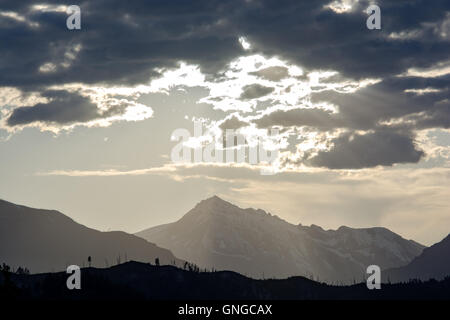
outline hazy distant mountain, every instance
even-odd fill
[[[163,249],[141,238],[122,232],[102,232],[80,225],[68,217],[57,211],[36,209],[25,207],[0,200],[0,263],[4,262],[14,267],[22,266],[28,268],[32,273],[64,270],[68,264],[75,264],[80,266],[87,265],[87,257],[92,256],[92,266],[103,267],[117,264],[119,257],[122,263],[126,259],[153,263],[157,256],[162,264],[171,264],[175,259],[179,265],[183,265],[169,250]]]
[[[403,281],[407,281],[411,279],[419,279],[423,280],[434,279],[441,279],[450,276],[450,233],[446,238],[430,247],[423,250],[422,254],[415,258],[411,263],[406,266],[388,270],[382,274],[385,281],[389,280],[393,282]]]
[[[262,210],[242,209],[217,197],[213,197],[199,203],[197,206],[176,222],[155,227],[137,233],[137,235],[169,249],[178,257],[195,263],[203,267],[234,271],[257,278],[268,277],[280,278],[295,275],[302,275],[330,282],[338,281],[347,283],[355,280],[360,281],[365,278],[365,271],[368,265],[377,264],[383,269],[406,265],[423,251],[424,246],[410,240],[406,240],[385,228],[352,229],[347,227],[326,231],[316,226],[307,227],[293,225]]]

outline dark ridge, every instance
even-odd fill
[[[5,272],[0,272],[0,295],[1,299],[52,300],[210,300],[347,300],[395,300],[416,299],[425,300],[450,299],[450,278],[440,281],[431,280],[426,282],[416,281],[398,284],[382,284],[382,290],[368,290],[365,283],[348,286],[334,286],[317,282],[301,277],[293,277],[281,280],[255,280],[230,271],[214,272],[189,271],[171,266],[157,266],[135,262],[130,262],[105,269],[89,268],[83,268],[81,272],[82,290],[67,290],[66,281],[68,276],[65,272],[34,275],[16,274]]]

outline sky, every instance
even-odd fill
[[[0,3],[0,199],[34,207],[55,209],[92,228],[136,232],[155,225],[175,221],[203,199],[216,195],[239,206],[261,208],[294,224],[316,224],[324,228],[384,226],[406,238],[430,245],[443,239],[450,231],[450,2],[446,0],[370,1],[357,0],[277,1],[273,0],[123,1],[116,0],[80,1],[80,29],[67,29],[68,6],[76,3],[63,1],[25,2],[5,0]],[[243,162],[205,158],[195,161],[195,150],[203,152],[208,144],[217,152],[257,146],[271,154],[270,161],[250,161],[250,150]],[[367,29],[369,4],[378,4],[381,14],[381,29]],[[238,147],[230,148],[224,143],[227,129],[244,138]],[[177,145],[193,155],[181,163],[175,159]],[[183,142],[177,132],[190,134]]]

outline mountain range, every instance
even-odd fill
[[[58,211],[35,209],[0,200],[0,263],[6,263],[12,267],[26,267],[33,273],[65,270],[67,266],[73,264],[81,266],[88,265],[88,256],[92,259],[91,266],[105,267],[129,260],[154,263],[157,257],[161,264],[171,264],[182,265],[184,262],[176,258],[169,250],[161,248],[143,239],[121,231],[101,232],[81,225]]]
[[[161,265],[174,265],[191,270],[194,263],[201,268],[232,271],[254,278],[286,278],[292,276],[304,276],[311,279],[337,284],[345,284],[364,281],[367,276],[365,271],[368,265],[375,264],[381,267],[384,282],[398,282],[413,279],[443,279],[450,275],[450,236],[428,248],[412,240],[407,240],[387,229],[378,227],[357,229],[342,226],[336,230],[325,230],[315,225],[307,226],[291,224],[260,209],[242,209],[215,196],[199,203],[178,221],[144,230],[134,235],[119,231],[102,232],[83,226],[58,211],[35,209],[0,200],[0,263],[5,263],[16,269],[20,266],[28,268],[32,273],[63,271],[70,264],[103,268],[131,260],[153,264],[157,258]],[[88,263],[89,256],[93,259]]]
[[[154,227],[140,232],[136,235],[169,249],[179,258],[193,262],[201,267],[212,268],[219,270],[231,270],[255,278],[283,278],[299,275],[330,283],[350,283],[366,279],[366,267],[375,263],[383,269],[405,266],[422,253],[424,246],[412,240],[407,240],[387,229],[378,227],[372,228],[357,229],[342,227],[336,230],[324,230],[318,226],[293,225],[262,210],[240,208],[215,196],[199,203],[179,220],[175,222]]]

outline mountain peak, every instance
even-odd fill
[[[170,224],[154,227],[140,232],[139,236],[169,249],[180,258],[206,268],[214,267],[218,270],[232,270],[258,278],[263,275],[276,278],[297,275],[314,275],[329,281],[340,281],[348,283],[358,275],[366,273],[365,266],[375,264],[385,269],[394,266],[406,265],[421,253],[422,247],[401,238],[395,238],[380,232],[368,232],[364,229],[352,229],[344,226],[340,230],[347,229],[352,232],[337,232],[333,230],[326,230],[316,225],[308,227],[299,227],[261,210],[249,208],[243,209],[216,196],[213,196],[200,202],[179,220]],[[322,261],[333,261],[329,265]]]
[[[213,196],[199,202],[197,206],[221,206],[225,205],[229,206],[233,205],[231,203],[224,200],[216,195]]]
[[[216,195],[214,195],[202,201],[209,202],[225,202],[229,203]]]
[[[226,212],[231,211],[236,211],[232,209],[236,206],[222,199],[216,195],[213,196],[208,198],[200,201],[196,206],[187,213],[182,219],[186,217],[201,216],[209,216],[214,213],[214,214]]]

